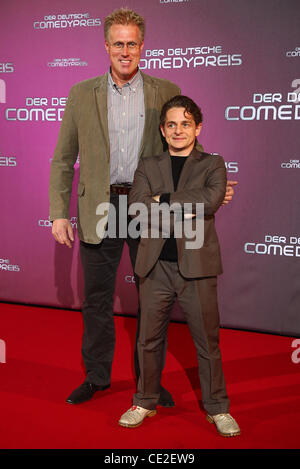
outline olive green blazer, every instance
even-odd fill
[[[88,243],[96,244],[100,242],[103,234],[96,231],[99,220],[104,227],[106,216],[96,214],[98,204],[110,201],[110,153],[107,114],[107,74],[78,83],[71,88],[64,113],[51,166],[49,195],[50,203],[50,221],[60,218],[69,218],[69,209],[75,163],[79,152],[80,170],[79,181],[77,190],[78,196],[78,218],[77,222],[79,238]],[[159,129],[159,119],[162,106],[167,100],[180,93],[180,89],[174,84],[168,80],[155,78],[142,73],[143,80],[145,107],[145,124],[139,156],[146,157],[162,153],[163,149],[163,143]]]

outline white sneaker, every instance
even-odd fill
[[[145,417],[151,417],[155,415],[156,415],[156,410],[151,410],[143,408],[139,406],[132,406],[128,411],[123,414],[118,422],[120,426],[133,428],[138,426],[141,425]]]
[[[228,413],[224,413],[226,414],[219,414],[211,416],[212,415],[207,415],[207,418],[208,422],[213,423],[215,424],[218,431],[221,435],[227,437],[236,436],[240,435],[241,432],[239,427],[237,423],[233,417]]]

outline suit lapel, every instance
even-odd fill
[[[201,153],[194,148],[188,158],[183,167],[179,180],[177,188],[177,190],[179,190],[183,189],[185,185],[188,181],[191,175],[192,176],[194,172],[194,166],[196,163],[201,157]]]
[[[108,117],[107,98],[107,73],[100,77],[98,84],[94,88],[95,99],[97,108],[97,112],[100,124],[100,126],[103,136],[106,150],[109,157],[110,152],[109,136],[108,125],[108,120],[107,115]]]
[[[164,182],[164,186],[165,190],[166,193],[170,192],[170,193],[174,192],[174,186],[172,173],[172,169],[170,157],[170,156],[167,150],[159,157],[158,162],[162,178]]]
[[[153,117],[154,119],[154,113],[150,110],[156,108],[157,96],[158,91],[158,87],[151,79],[151,78],[141,72],[143,80],[144,103],[145,109],[145,120],[143,134],[139,154],[139,158],[140,158],[144,150],[147,134],[149,139],[149,129],[151,128]]]

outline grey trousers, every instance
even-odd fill
[[[183,278],[179,271],[177,263],[164,261],[158,261],[154,268],[147,277],[140,279],[140,300],[141,314],[140,333],[137,347],[140,367],[140,374],[137,391],[133,399],[133,404],[151,410],[155,409],[158,401],[164,348],[170,316],[170,312],[176,296],[182,308],[197,351],[198,369],[202,395],[202,403],[205,410],[212,415],[229,412],[229,404],[222,367],[219,343],[219,315],[217,299],[217,277],[210,277],[191,279]]]

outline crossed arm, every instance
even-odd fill
[[[57,219],[53,221],[52,229],[52,233],[56,241],[61,244],[65,244],[70,248],[72,248],[72,243],[74,240],[74,235],[71,223],[68,219]],[[234,193],[234,186],[239,183],[236,181],[227,181],[226,192],[222,205],[226,205],[229,204],[233,197]],[[157,197],[159,202],[159,196],[154,196]]]
[[[234,190],[233,186],[237,185],[238,183],[238,181],[227,180],[225,197],[221,205],[224,205],[229,204],[229,203],[232,199],[234,194]],[[161,196],[157,195],[152,198],[157,202],[161,201],[160,200],[160,197]]]
[[[70,248],[72,248],[72,243],[74,240],[74,235],[71,223],[68,219],[61,218],[53,221],[52,229],[52,233],[56,241],[61,244],[65,244]],[[238,182],[229,180],[227,181],[225,197],[221,205],[225,205],[229,204],[233,197],[234,193],[234,186],[238,184]],[[159,196],[155,196],[154,199],[159,202]]]

